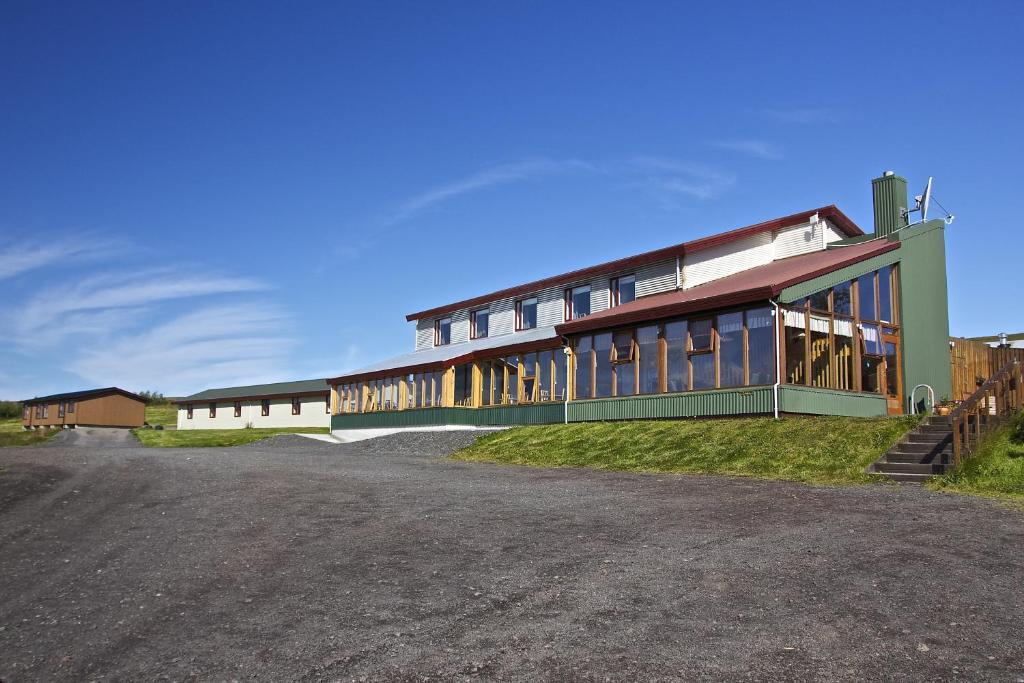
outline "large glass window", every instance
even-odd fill
[[[848,281],[840,284],[833,288],[833,312],[840,315],[852,316],[852,283]]]
[[[612,367],[611,360],[612,334],[608,332],[594,335],[593,341],[595,360],[595,387],[594,398],[612,397]]]
[[[614,332],[613,337],[613,354],[616,396],[626,396],[635,394],[636,376],[636,369],[635,350],[632,330]]]
[[[472,364],[467,363],[455,367],[454,401],[456,406],[466,406],[471,405],[472,381]]]
[[[505,366],[508,370],[509,380],[508,390],[510,403],[519,403],[519,355],[509,355],[505,360]]]
[[[537,400],[542,401],[548,401],[552,400],[551,374],[552,372],[552,351],[543,351],[538,354],[538,385]]]
[[[637,328],[636,339],[639,368],[639,393],[644,394],[658,393],[661,389],[659,380],[660,358],[659,325]]]
[[[481,386],[482,394],[481,405],[488,406],[492,404],[492,380],[493,370],[490,362],[485,362],[481,364],[481,371],[482,381]]]
[[[829,311],[829,289],[814,293],[809,298],[810,309],[824,311]]]
[[[891,282],[891,267],[884,267],[878,271],[877,277],[878,283],[878,294],[879,320],[883,322],[894,322],[892,301]]]
[[[447,317],[435,321],[435,346],[448,345],[451,340],[451,318]]]
[[[537,311],[538,301],[536,297],[532,297],[516,301],[516,329],[521,330],[534,329],[537,325]]]
[[[746,311],[746,321],[748,340],[748,384],[753,385],[773,384],[775,380],[774,327],[771,308],[766,307]]]
[[[525,402],[532,402],[537,400],[537,353],[529,353],[522,356],[522,373],[521,377],[522,391],[522,400]]]
[[[714,330],[711,319],[689,320],[690,340],[690,367],[693,389],[715,388]]]
[[[592,382],[592,366],[593,362],[592,353],[592,338],[589,334],[578,338],[575,342],[574,354],[575,358],[575,378],[574,382],[576,399],[586,399],[591,398]]]
[[[573,320],[582,318],[588,316],[591,310],[590,301],[591,289],[589,285],[586,285],[572,288],[566,291],[566,320]]]
[[[715,384],[714,375],[714,353],[705,353],[691,356],[691,364],[693,379],[693,389],[701,389],[714,388]]]
[[[554,370],[553,373],[553,400],[562,401],[566,400],[567,386],[567,356],[563,349],[558,349],[553,351]]]
[[[786,368],[786,382],[793,384],[807,384],[806,359],[806,312],[785,310],[785,346]]]
[[[810,319],[811,367],[811,385],[819,387],[831,387],[831,354],[829,328],[831,321],[827,318],[822,318],[812,315]]]
[[[632,275],[627,275],[612,279],[611,283],[610,292],[611,298],[610,305],[614,307],[635,300],[636,278]]]
[[[852,321],[846,319],[836,318],[834,322],[833,330],[835,345],[835,365],[836,377],[835,388],[846,390],[855,390],[854,371],[854,350],[853,327]]]
[[[717,320],[717,327],[719,342],[719,387],[743,386],[744,382],[743,316],[741,312],[718,315]]]
[[[878,320],[875,303],[876,299],[875,292],[874,274],[871,273],[858,277],[857,284],[859,317],[864,320]]]
[[[687,341],[687,321],[677,321],[664,324],[667,357],[666,359],[667,381],[667,392],[679,392],[688,390],[688,362],[686,345]]]
[[[489,309],[485,308],[471,312],[471,338],[486,338],[488,335],[489,313]]]
[[[501,359],[497,359],[491,364],[493,372],[493,400],[495,404],[502,404],[507,402],[507,397],[504,390],[505,362]]]

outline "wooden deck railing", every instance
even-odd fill
[[[975,393],[984,381],[1012,360],[1024,361],[1024,349],[992,347],[982,342],[963,338],[950,337],[952,393],[949,397],[937,397],[961,401],[965,400]]]
[[[1020,360],[1012,359],[1004,365],[972,394],[951,412],[953,464],[957,466],[977,448],[985,434],[997,428],[1004,420],[1020,411],[1024,405],[1024,376],[1022,372],[1024,365]]]

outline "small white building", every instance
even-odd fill
[[[283,428],[329,427],[331,416],[331,390],[325,379],[317,379],[258,385],[210,389],[173,401],[178,406],[177,425],[178,430],[203,429]]]

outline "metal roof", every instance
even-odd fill
[[[577,279],[612,273],[620,270],[692,253],[755,235],[804,223],[816,214],[821,218],[830,220],[849,237],[864,236],[863,230],[833,204],[732,230],[620,259],[576,270],[457,302],[406,315],[407,322],[442,314],[503,298],[531,293],[546,287],[569,282]]]
[[[537,344],[542,345],[559,339],[554,325],[530,330],[483,338],[420,350],[397,356],[381,362],[352,371],[331,380],[332,383],[355,379],[365,375],[378,374],[391,370],[413,371],[430,366],[447,366],[458,360],[483,352],[493,352],[507,347],[511,352],[517,348]]]
[[[194,402],[210,400],[253,398],[307,394],[326,393],[330,389],[325,378],[277,383],[208,389],[195,394],[174,400],[173,403]]]
[[[56,401],[77,400],[100,397],[105,395],[114,394],[119,394],[129,398],[144,402],[146,400],[138,395],[116,387],[103,388],[62,393],[22,400],[22,404],[31,404]]]
[[[899,242],[873,240],[856,244],[795,256],[745,270],[695,287],[639,298],[629,303],[602,311],[586,317],[557,325],[556,330],[562,335],[645,321],[685,313],[711,310],[761,300],[765,301],[779,295],[784,288],[839,269],[900,247]]]

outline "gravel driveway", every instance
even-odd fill
[[[158,449],[49,446],[0,450],[0,681],[44,680],[665,680],[1024,680],[1024,515],[986,501],[895,486],[828,488],[729,478],[506,468],[437,459],[473,437],[463,432],[398,436],[338,446],[288,436],[233,449]]]

